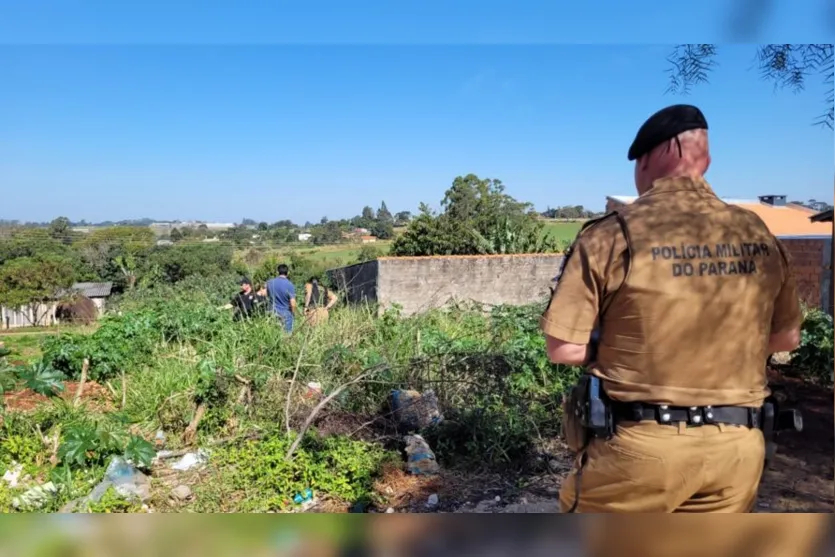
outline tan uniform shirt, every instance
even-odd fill
[[[765,370],[769,335],[799,326],[802,320],[800,303],[784,249],[755,213],[719,200],[705,181],[686,178],[657,180],[651,189],[628,206],[609,215],[586,227],[578,236],[540,325],[547,335],[570,343],[587,344],[593,329],[599,327],[601,336],[596,362],[589,371],[604,380],[605,391],[615,400],[686,406],[724,405],[759,406],[768,394]]]

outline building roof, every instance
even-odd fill
[[[832,233],[831,227],[827,222],[815,221],[813,216],[810,220],[810,215],[813,211],[805,207],[789,203],[784,206],[773,206],[756,200],[725,198],[720,198],[726,203],[742,207],[753,212],[759,216],[775,236],[829,237]],[[626,204],[633,202],[638,197],[634,196],[607,196],[607,198]],[[832,217],[830,212],[830,222]]]
[[[816,223],[823,222],[833,222],[833,208],[828,210],[824,211],[811,216],[810,219],[811,221]]]
[[[76,291],[86,297],[91,298],[107,297],[110,296],[113,284],[112,282],[103,282],[101,283],[87,282],[74,283],[70,290]]]

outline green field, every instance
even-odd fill
[[[372,247],[377,250],[380,256],[387,255],[391,245],[391,241],[379,241],[372,244],[341,244],[325,246],[295,246],[287,248],[278,248],[268,251],[268,255],[274,255],[280,258],[285,257],[289,258],[293,254],[302,256],[330,268],[338,267],[355,263],[362,248],[366,246]],[[566,246],[573,241],[582,225],[582,221],[564,221],[546,220],[545,225],[545,233],[559,242],[561,246]]]
[[[57,335],[63,332],[89,333],[95,330],[96,326],[84,327],[65,326],[61,327],[34,327],[0,331],[0,343],[7,349],[11,350],[9,360],[29,364],[41,357],[41,343],[46,337]]]
[[[550,221],[546,221],[545,229],[547,234],[551,237],[561,241],[570,243],[574,240],[583,223],[582,221],[577,221],[569,222],[548,220]]]

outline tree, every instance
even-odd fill
[[[361,218],[367,221],[371,221],[375,220],[375,214],[372,208],[368,206],[365,206],[362,211],[361,216]]]
[[[171,231],[169,236],[171,241],[176,243],[177,242],[181,241],[183,239],[183,235],[181,231],[177,228],[176,227],[171,229]]]
[[[328,219],[327,216],[323,216],[320,221],[320,225],[321,223],[323,225],[328,223]]]
[[[405,232],[395,239],[390,252],[396,256],[416,255],[465,255],[487,253],[518,253],[556,251],[557,247],[552,240],[546,238],[543,232],[543,225],[529,204],[518,201],[506,193],[502,181],[491,179],[481,179],[473,174],[457,177],[447,191],[442,202],[443,212],[435,216],[425,204],[421,205],[419,215],[410,222]]]
[[[46,315],[46,308],[39,313],[38,308],[42,303],[57,297],[62,289],[67,289],[73,284],[75,276],[72,261],[59,255],[48,254],[31,257],[21,257],[7,262],[0,266],[0,305],[16,308],[26,308],[32,310],[33,318],[31,324],[36,325],[40,324]]]
[[[214,276],[232,271],[233,250],[231,246],[219,244],[203,243],[196,243],[171,246],[161,246],[154,249],[149,258],[149,267],[159,269],[162,279],[170,283],[176,283],[190,276]]]
[[[393,224],[394,220],[392,215],[387,208],[385,201],[382,201],[381,205],[376,214],[376,221],[380,223],[389,223]]]
[[[78,242],[78,250],[84,263],[94,272],[98,279],[117,283],[117,290],[124,287],[132,288],[140,274],[144,271],[150,252],[154,245],[155,237],[151,229],[137,226],[115,226],[94,230]]]
[[[371,233],[379,239],[384,240],[390,239],[394,237],[393,221],[389,220],[390,221],[379,221],[373,224],[370,230]]]
[[[52,238],[67,244],[71,243],[71,223],[67,217],[58,217],[49,223],[49,233]]]
[[[396,226],[403,226],[409,223],[412,217],[411,212],[407,211],[401,211],[396,214],[394,218]]]
[[[833,88],[833,78],[835,74],[833,63],[834,44],[771,44],[758,46],[756,50],[756,65],[764,79],[773,83],[776,88],[788,88],[800,93],[809,79],[816,75],[826,85],[824,102],[825,110],[814,123],[832,130],[835,111]],[[708,82],[710,73],[716,66],[717,48],[715,44],[682,44],[677,46],[668,58],[670,65],[668,72],[670,80],[668,91],[687,95],[694,86]]]
[[[377,247],[370,245],[363,245],[359,252],[355,263],[361,263],[376,260],[380,256],[380,252]]]
[[[408,211],[401,211],[394,216],[394,226],[403,226],[407,225],[412,218],[412,213]]]
[[[338,243],[342,238],[342,234],[338,223],[334,221],[331,221],[320,227],[313,236],[313,242],[317,245],[325,245]]]

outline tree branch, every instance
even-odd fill
[[[773,83],[776,89],[788,88],[797,93],[804,91],[808,80],[815,75],[822,76],[822,81],[825,86],[825,110],[814,123],[833,130],[833,112],[835,108],[833,93],[833,44],[771,44],[759,46],[756,51],[756,65],[762,78]],[[716,46],[712,44],[677,44],[667,59],[670,66],[667,70],[669,82],[666,92],[683,95],[688,95],[694,86],[709,82],[709,76],[718,64],[715,59],[717,53]]]

